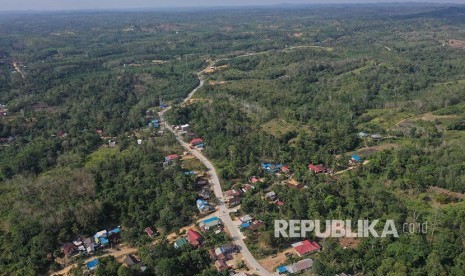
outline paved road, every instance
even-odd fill
[[[219,215],[229,232],[234,243],[238,246],[248,265],[256,274],[265,276],[274,274],[270,273],[264,268],[261,265],[250,252],[243,240],[238,228],[233,222],[229,214],[229,211],[224,202],[223,193],[219,179],[215,168],[213,165],[202,153],[195,149],[190,149],[189,144],[183,141],[181,136],[173,130],[172,126],[166,124],[166,128],[175,135],[178,142],[189,152],[201,161],[209,170],[211,177],[211,182],[213,186],[215,195],[218,199]],[[184,103],[188,101],[198,89],[204,85],[204,81],[199,73],[200,85],[192,90],[183,102]],[[166,122],[162,115],[172,107],[169,107],[158,113],[161,119]]]

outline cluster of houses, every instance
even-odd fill
[[[315,174],[326,173],[330,173],[332,172],[331,169],[330,169],[326,167],[321,164],[313,165],[315,164],[309,164],[308,166],[309,170]]]
[[[98,232],[92,236],[88,237],[80,237],[74,241],[66,243],[61,247],[61,250],[64,255],[69,258],[80,255],[87,255],[92,254],[98,250],[104,248],[108,247],[112,245],[117,244],[121,241],[121,227],[117,227],[109,231],[103,230]]]
[[[276,269],[276,272],[280,274],[287,273],[292,274],[299,273],[312,267],[313,263],[313,259],[307,258],[299,261],[295,263],[285,266],[281,266]],[[292,244],[292,246],[298,256],[301,257],[305,256],[309,254],[317,252],[321,250],[321,246],[316,242],[306,240]]]
[[[218,271],[224,271],[230,268],[225,262],[230,259],[232,254],[238,252],[238,250],[236,246],[232,244],[226,244],[219,247],[209,250],[210,258],[215,262],[215,266]],[[186,246],[201,247],[204,241],[204,237],[196,230],[192,228],[187,230],[186,234],[175,241],[173,245],[176,249],[180,249]],[[223,227],[222,222],[218,217],[213,217],[204,220],[199,223],[199,227],[203,232],[207,232],[213,230],[217,233],[221,232]]]

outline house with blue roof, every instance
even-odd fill
[[[86,266],[90,271],[91,269],[91,271],[96,269],[99,263],[98,259],[94,259],[96,260],[93,260],[87,263]]]
[[[207,212],[213,209],[208,202],[208,201],[202,199],[198,199],[196,202],[197,207],[199,210],[199,211],[203,212]]]
[[[276,271],[278,274],[282,274],[288,272],[287,268],[285,267],[287,266],[281,266],[277,268]]]
[[[262,163],[261,164],[261,168],[267,172],[271,173],[275,173],[279,171],[283,165],[281,164]]]
[[[218,226],[222,224],[222,222],[219,218],[215,216],[215,217],[210,218],[203,221],[199,223],[200,228],[205,231],[208,231],[210,228]]]
[[[355,154],[354,153],[351,157],[350,161],[349,159],[349,164],[359,164],[363,162],[363,160],[359,155]]]

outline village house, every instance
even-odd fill
[[[250,178],[250,182],[253,184],[258,183],[256,182],[261,182],[260,179],[255,176],[253,176]]]
[[[184,238],[181,238],[177,239],[174,243],[174,247],[177,249],[179,249],[183,247],[187,244],[188,244],[188,243],[187,239],[183,237]]]
[[[187,232],[187,236],[186,238],[189,243],[193,246],[200,246],[202,242],[202,236],[196,231],[192,229],[189,229]]]
[[[353,154],[351,157],[350,161],[349,159],[349,164],[352,165],[354,165],[359,164],[363,162],[363,159],[359,156],[357,154]]]
[[[306,240],[292,244],[292,246],[296,252],[299,257],[301,257],[307,254],[313,253],[318,251],[321,250],[321,246],[316,242],[312,242],[308,240]]]
[[[116,141],[112,140],[110,140],[108,141],[109,145],[110,148],[114,148],[116,145]]]
[[[249,215],[247,215],[247,214],[239,218],[242,223],[250,222],[253,221],[253,217]]]
[[[273,191],[271,191],[265,194],[265,199],[267,199],[271,201],[273,201],[277,199],[276,193]]]
[[[241,189],[243,193],[247,193],[253,191],[251,190],[255,189],[255,187],[249,184],[244,184]]]
[[[207,212],[213,210],[213,208],[207,201],[202,199],[198,199],[196,202],[197,207],[200,212]]]
[[[275,173],[279,171],[282,167],[284,165],[280,164],[276,164],[266,163],[261,163],[261,168],[267,172],[271,173]]]
[[[154,231],[149,227],[148,227],[144,229],[144,232],[148,234],[147,235],[151,238],[155,237],[154,236]]]
[[[66,256],[64,257],[72,257],[78,254],[79,252],[78,247],[72,243],[70,242],[66,243],[61,247],[61,249],[62,253]]]
[[[306,259],[304,259],[292,264],[287,266],[281,266],[276,269],[276,272],[279,274],[288,273],[292,274],[299,273],[312,267],[314,261],[308,258]]]
[[[139,263],[141,261],[139,260],[132,254],[128,254],[124,259],[124,264],[125,264],[129,267],[130,267]]]
[[[286,166],[282,166],[281,169],[282,172],[286,174],[289,174],[290,173],[290,169]]]
[[[208,219],[207,219],[199,223],[199,225],[202,230],[202,231],[206,232],[213,228],[217,227],[222,225],[222,224],[221,220],[217,217],[213,217]]]
[[[231,258],[231,254],[235,253],[239,250],[237,250],[237,246],[233,244],[225,244],[215,249],[214,252],[217,260],[227,260]]]
[[[242,191],[235,189],[230,189],[232,190],[227,190],[225,193],[225,197],[226,199],[231,198],[238,197],[243,194],[240,192]]]
[[[229,267],[226,263],[225,261],[221,260],[216,260],[215,262],[215,266],[217,270],[217,271],[221,272],[229,269]]]
[[[83,243],[87,254],[90,254],[94,252],[96,247],[95,242],[94,244],[94,239],[92,237],[88,237],[86,238],[85,238]]]
[[[200,197],[204,199],[205,199],[205,200],[210,198],[211,192],[209,189],[205,188],[204,188],[198,193],[199,197]]]
[[[203,147],[204,143],[204,141],[200,138],[195,138],[193,139],[189,142],[191,149],[195,147]]]
[[[180,129],[182,130],[180,131],[187,131],[185,132],[189,131],[189,124],[184,124],[186,125],[181,125]]]
[[[239,197],[233,197],[228,199],[227,198],[227,202],[228,208],[234,207],[240,204],[241,202],[241,198]]]
[[[321,164],[316,165],[310,164],[309,163],[308,167],[310,170],[311,171],[316,174],[323,173],[325,173],[329,171],[328,168],[326,168]]]
[[[94,240],[95,244],[97,244],[103,247],[109,246],[108,233],[106,230],[104,230],[97,232],[94,236]]]
[[[175,154],[171,154],[165,157],[165,162],[168,162],[169,163],[180,158],[179,155]]]
[[[91,261],[87,263],[86,262],[86,266],[89,271],[93,271],[94,270],[98,267],[99,261],[98,259],[95,259]]]

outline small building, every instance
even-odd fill
[[[200,138],[195,138],[193,139],[189,142],[191,146],[195,147],[196,146],[200,144],[202,144],[205,142]]]
[[[286,166],[282,166],[281,169],[282,172],[286,174],[289,174],[290,173],[290,169]]]
[[[240,216],[240,221],[244,223],[246,222],[250,222],[253,221],[253,217],[249,215],[245,215],[241,217]]]
[[[279,171],[282,167],[284,165],[280,164],[276,164],[266,163],[261,163],[261,168],[267,172],[271,173],[275,173]]]
[[[241,198],[239,197],[232,197],[227,200],[228,208],[234,207],[240,204],[241,202]]]
[[[328,171],[328,169],[326,168],[321,164],[316,165],[310,164],[309,163],[308,167],[310,170],[311,171],[316,174],[323,173],[329,172]]]
[[[99,263],[98,259],[95,259],[91,261],[86,264],[87,269],[91,271],[92,271],[96,269]]]
[[[150,227],[146,227],[144,230],[150,238],[154,237],[154,232]]]
[[[219,247],[214,250],[217,259],[220,260],[226,260],[230,259],[230,255],[236,252],[237,252],[237,246],[233,244],[226,244],[224,245]]]
[[[247,193],[253,191],[251,190],[255,189],[255,187],[249,184],[244,184],[241,189],[243,193]]]
[[[203,221],[199,223],[199,226],[203,229],[201,230],[207,231],[212,228],[218,226],[222,224],[221,220],[217,217],[216,216],[211,218],[210,218]]]
[[[225,261],[221,260],[216,260],[215,262],[215,266],[217,270],[218,271],[220,272],[225,271],[229,269],[229,267],[226,263]]]
[[[369,136],[370,135],[364,132],[360,132],[357,134],[359,138],[365,138]]]
[[[308,258],[299,261],[291,265],[287,266],[286,265],[286,270],[291,274],[299,273],[312,267],[314,261]]]
[[[202,240],[202,236],[196,231],[192,229],[189,229],[187,232],[187,238],[186,238],[189,243],[194,246],[198,246],[201,245]]]
[[[142,145],[143,140],[141,139],[137,139],[137,143],[138,145]]]
[[[204,188],[198,193],[199,197],[200,197],[204,199],[209,199],[211,194],[210,190],[206,188]]]
[[[288,272],[287,269],[287,267],[285,266],[279,266],[276,270],[277,273],[279,274],[283,274],[287,272]]]
[[[179,249],[185,246],[188,242],[186,238],[180,238],[176,240],[174,244],[174,247],[177,249]]]
[[[225,197],[228,198],[232,198],[240,196],[242,193],[241,194],[240,190],[234,189],[230,189],[232,190],[227,190],[225,193]]]
[[[250,230],[253,231],[258,230],[263,224],[263,222],[259,220],[254,220],[256,221],[253,221],[249,227]]]
[[[309,254],[321,250],[321,246],[316,242],[312,242],[308,240],[305,240],[300,242],[292,244],[292,246],[295,250],[298,256],[301,257],[307,254]]]
[[[371,137],[373,140],[378,140],[382,139],[382,136],[379,134],[372,134]]]
[[[200,212],[207,212],[212,210],[213,209],[206,200],[202,199],[198,199],[196,202],[197,207]]]
[[[125,264],[129,267],[133,266],[134,265],[139,263],[141,261],[139,260],[132,254],[128,254],[128,256],[127,254],[124,260],[124,264]]]
[[[171,162],[180,158],[179,155],[175,154],[171,154],[165,157],[165,162]]]
[[[65,243],[62,247],[61,250],[65,256],[66,257],[71,257],[77,255],[79,252],[78,247],[72,243],[70,242],[69,243]]]
[[[110,140],[108,141],[109,145],[110,148],[114,148],[116,145],[116,141],[112,140]]]
[[[260,179],[254,176],[250,178],[250,182],[253,184],[258,183],[256,182],[261,182]]]
[[[273,191],[271,191],[267,193],[265,195],[266,200],[267,199],[273,201],[277,199],[276,193]]]
[[[353,154],[351,157],[351,159],[349,161],[350,164],[358,164],[363,162],[363,159],[359,156],[357,154]]]
[[[189,131],[189,124],[184,124],[186,125],[181,125],[181,129],[180,127],[181,131],[187,131],[185,132]]]
[[[88,237],[86,238],[85,238],[83,243],[87,253],[89,254],[95,251],[95,246],[94,239],[92,237]]]

